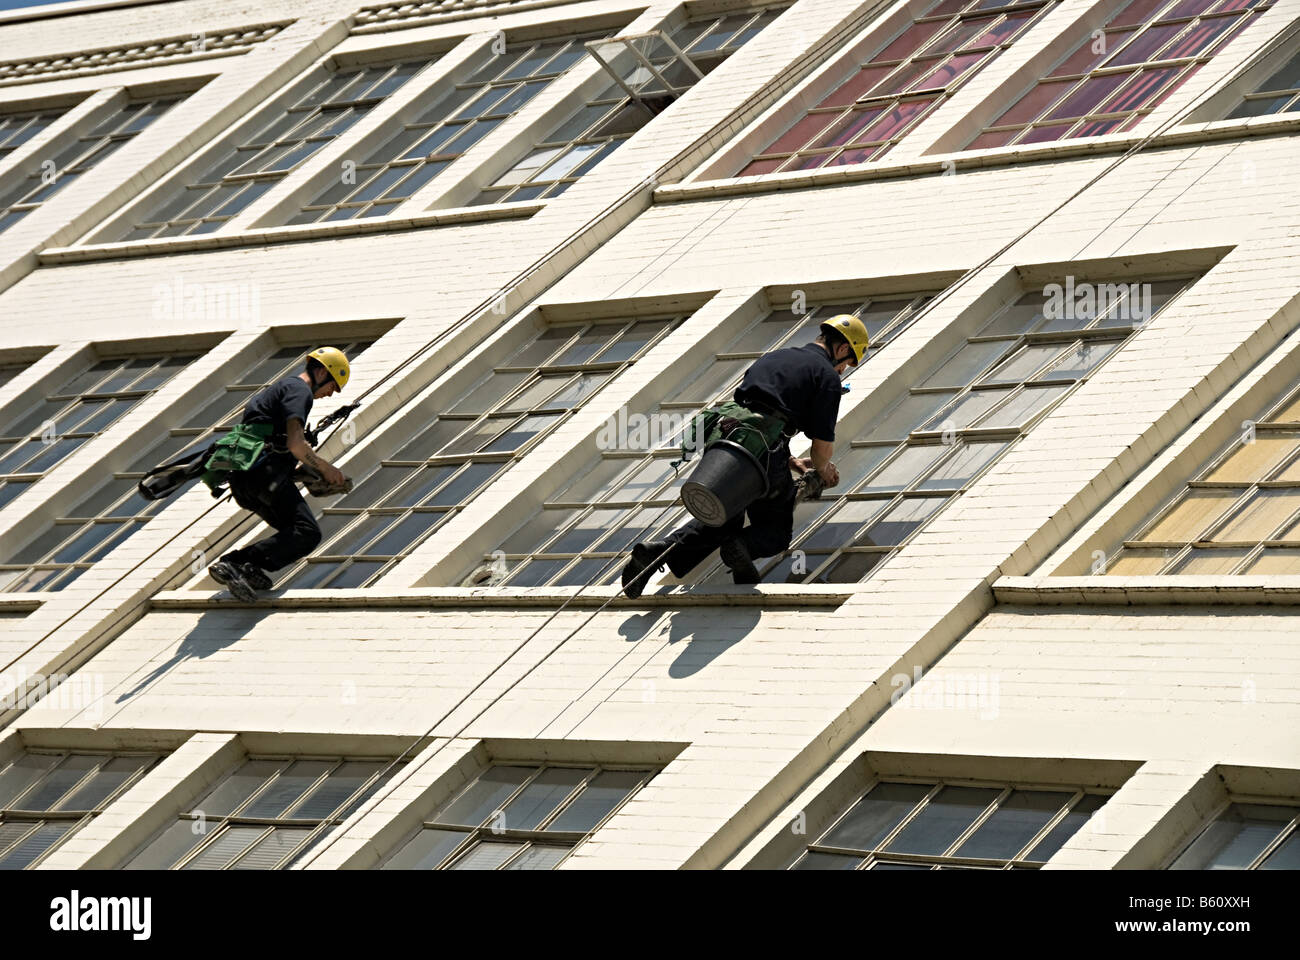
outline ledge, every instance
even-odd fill
[[[16,594],[0,595],[0,613],[25,612],[31,612],[39,609],[49,596],[45,594],[23,593],[14,593]]]
[[[842,184],[937,174],[974,168],[988,169],[1042,161],[1122,153],[1147,138],[1143,135],[1115,135],[1048,143],[936,154],[912,161],[868,163],[817,170],[720,179],[663,186],[656,189],[653,196],[657,204],[833,186]],[[1300,113],[1287,113],[1279,116],[1184,124],[1151,139],[1149,146],[1159,147],[1289,133],[1300,130]]]
[[[1093,604],[1144,606],[1161,605],[1300,605],[1300,575],[1257,575],[1173,576],[1061,576],[1001,577],[993,585],[995,600],[1000,604],[1059,606]]]
[[[165,255],[217,249],[267,245],[364,234],[394,232],[455,224],[527,218],[544,209],[545,201],[454,208],[414,215],[255,229],[228,234],[219,232],[195,236],[46,248],[38,253],[40,264],[46,265],[105,260],[139,256]]]
[[[733,587],[676,587],[646,594],[635,600],[621,598],[621,590],[614,586],[591,587],[579,592],[579,588],[413,588],[401,590],[365,589],[327,590],[284,590],[248,605],[232,599],[223,591],[176,590],[160,592],[151,599],[151,608],[159,610],[203,610],[235,608],[296,610],[354,608],[380,609],[477,608],[554,608],[567,601],[571,609],[593,609],[608,603],[611,608],[623,610],[688,607],[753,606],[780,608],[837,607],[854,595],[852,589],[814,588],[798,585],[773,584],[744,589]]]

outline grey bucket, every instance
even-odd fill
[[[708,446],[688,480],[683,483],[681,495],[684,506],[696,519],[708,526],[720,527],[739,514],[751,503],[765,495],[767,491],[766,471],[756,457],[740,444],[726,440],[719,440]]]

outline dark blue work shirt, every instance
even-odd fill
[[[812,439],[833,442],[842,390],[840,378],[826,351],[816,342],[804,346],[783,348],[760,356],[748,369],[734,395],[735,401],[744,405],[751,400],[773,408],[782,414],[792,426]]]
[[[297,460],[286,451],[288,419],[298,419],[305,429],[314,400],[312,388],[296,375],[271,384],[256,394],[246,404],[242,422],[246,424],[270,423],[273,431],[272,443],[277,452],[269,455],[274,468],[291,471],[296,468]]]

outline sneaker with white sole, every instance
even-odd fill
[[[257,594],[254,588],[246,580],[240,565],[221,560],[217,560],[208,567],[208,572],[214,581],[226,587],[232,597],[242,602],[251,603],[257,599]]]

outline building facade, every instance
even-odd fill
[[[0,508],[0,867],[11,869],[673,869],[1274,869],[1300,866],[1300,678],[1294,648],[1300,558],[1300,0],[794,0],[446,0],[393,4],[128,1],[58,5],[0,14]],[[765,349],[810,341],[821,318],[846,311],[865,320],[873,348],[848,380],[835,442],[842,483],[797,509],[794,540],[755,587],[735,587],[714,558],[681,581],[662,573],[637,601],[618,595],[625,549],[679,522],[679,432]],[[222,551],[264,534],[257,520],[199,486],[158,504],[132,492],[143,471],[210,440],[259,386],[296,369],[308,348],[344,347],[355,368],[346,392],[315,410],[362,404],[321,448],[357,483],[348,496],[313,501],[325,540],[255,605],[238,604],[203,572]]]

